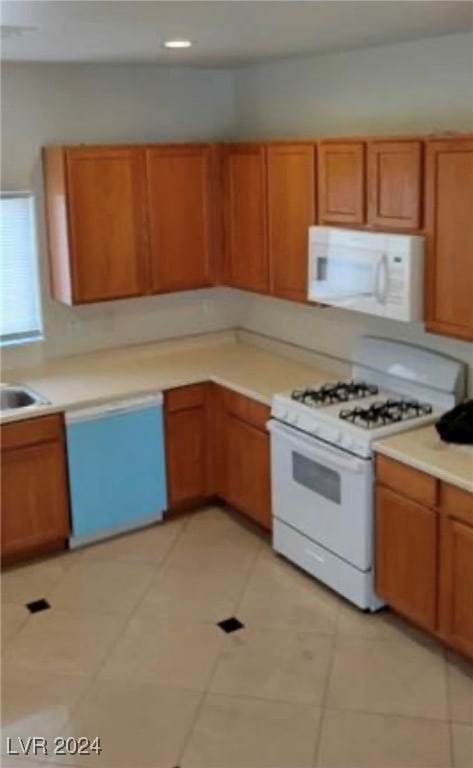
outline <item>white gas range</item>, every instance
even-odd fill
[[[273,548],[362,608],[375,610],[382,605],[373,590],[373,494],[374,489],[373,442],[397,432],[422,426],[437,420],[441,414],[463,399],[465,386],[465,370],[463,364],[421,348],[375,337],[362,337],[357,347],[351,380],[306,387],[273,397],[270,423],[273,524]]]

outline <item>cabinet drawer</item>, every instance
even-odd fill
[[[224,389],[224,407],[227,412],[232,414],[243,421],[260,429],[266,431],[266,423],[270,415],[270,407],[232,391]]]
[[[440,511],[451,517],[461,520],[473,527],[473,494],[446,483],[441,483],[440,490]]]
[[[165,397],[166,409],[168,413],[193,408],[205,405],[207,387],[206,383],[198,384],[180,387],[169,390],[165,393]]]
[[[62,414],[54,414],[54,415],[24,420],[16,422],[4,424],[1,429],[2,449],[9,449],[18,448],[26,445],[30,446],[34,444],[54,440],[61,437],[62,431]]]
[[[400,462],[378,455],[376,459],[376,479],[377,483],[390,487],[398,493],[411,499],[413,499],[429,507],[435,507],[437,503],[438,483],[436,479],[429,475],[412,468]]]

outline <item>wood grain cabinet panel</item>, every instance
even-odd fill
[[[3,561],[33,555],[49,549],[62,549],[69,534],[69,513],[64,439],[61,416],[55,416],[2,425],[1,476],[1,552]]]
[[[86,303],[128,297],[138,296],[145,291],[147,246],[142,154],[141,149],[116,147],[86,148],[79,147],[66,149],[67,195],[73,303]]]
[[[376,458],[376,476],[377,482],[382,484],[401,494],[426,506],[433,507],[437,505],[438,489],[438,485],[437,480],[430,475],[413,468],[399,461],[378,454]]]
[[[184,506],[207,498],[211,493],[209,486],[209,460],[210,443],[208,433],[207,397],[203,400],[196,397],[197,393],[207,389],[207,385],[198,385],[198,390],[195,386],[176,388],[165,393],[165,439],[168,503],[169,508]]]
[[[224,175],[225,213],[225,265],[228,281],[233,287],[265,293],[269,291],[269,269],[266,202],[267,198],[266,183],[266,154],[264,145],[228,145],[225,149]]]
[[[269,233],[270,288],[272,294],[284,298],[300,301],[306,301],[308,288],[307,280],[308,227],[315,222],[315,146],[311,144],[276,144],[267,146],[268,229]]]
[[[268,434],[236,417],[230,413],[226,413],[224,428],[225,440],[225,499],[260,525],[267,529],[271,529],[270,480],[269,453],[269,438]]]
[[[163,292],[197,288],[210,285],[212,281],[212,267],[215,256],[216,237],[213,207],[216,203],[216,166],[214,146],[208,145],[165,145],[146,148],[146,173],[150,244],[150,276],[152,292]]]
[[[397,141],[375,141],[368,143],[368,223],[383,230],[415,230],[421,226],[421,201],[422,143],[418,141]]]
[[[426,164],[426,224],[427,246],[426,277],[427,312],[426,328],[431,332],[473,340],[473,138],[428,141]]]
[[[442,636],[450,645],[473,658],[473,527],[446,515],[441,521],[440,578],[439,627]]]
[[[376,570],[375,577],[376,591],[391,606],[423,628],[435,632],[437,621],[438,517],[436,512],[385,487],[378,485],[376,492]]]
[[[319,215],[319,223],[324,224],[337,224],[360,225],[365,224],[365,146],[363,142],[321,142],[318,147],[319,175],[319,193],[318,197]]]

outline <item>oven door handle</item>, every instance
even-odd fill
[[[313,443],[321,444],[316,437],[308,437],[302,434],[296,432],[294,428],[288,427],[272,418],[267,424],[269,432],[276,437],[292,444],[295,449],[318,460],[326,466],[338,470],[345,470],[351,472],[371,471],[372,463],[368,460],[361,459],[354,456],[349,456],[343,453],[341,449],[336,449],[325,443],[322,448]]]

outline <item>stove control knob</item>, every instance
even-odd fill
[[[286,409],[284,408],[278,408],[275,413],[276,417],[281,419],[283,420],[287,419],[288,413]]]

